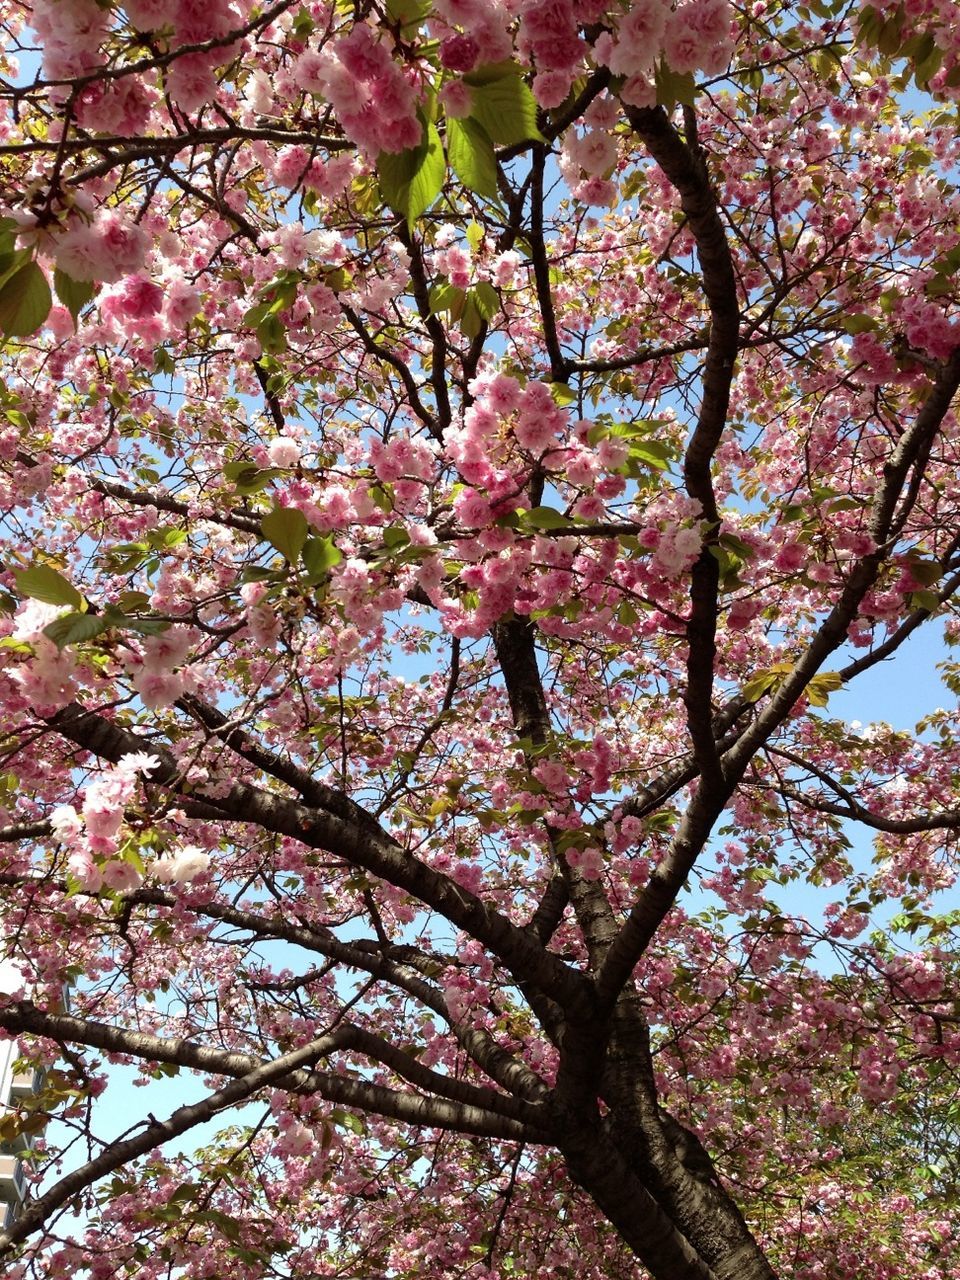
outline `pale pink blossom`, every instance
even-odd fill
[[[137,888],[142,881],[142,876],[135,866],[125,860],[113,859],[106,862],[102,869],[103,886],[116,893],[125,893]]]
[[[163,883],[187,883],[205,873],[210,865],[210,855],[198,847],[186,846],[172,854],[157,860],[153,866],[153,875]]]
[[[299,462],[301,454],[300,445],[296,440],[288,436],[282,435],[274,438],[270,443],[267,450],[269,459],[271,465],[279,468],[292,468]]]

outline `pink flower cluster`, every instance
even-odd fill
[[[49,79],[64,80],[83,75],[97,68],[103,61],[101,46],[108,33],[111,15],[109,10],[97,4],[95,0],[36,0],[31,17],[31,24],[38,36],[43,49],[42,73]]]
[[[126,808],[134,798],[139,775],[148,776],[159,767],[160,761],[149,753],[139,752],[123,756],[116,765],[107,769],[90,784],[84,793],[81,814],[69,803],[56,807],[49,817],[54,838],[69,850],[67,865],[70,875],[85,892],[98,893],[103,889],[117,893],[129,892],[143,881],[142,863],[138,855],[125,856],[121,850]],[[193,845],[182,847],[158,859],[150,870],[161,883],[173,884],[189,882],[205,873],[210,866],[210,855]]]
[[[84,890],[95,894],[104,888],[113,892],[125,892],[136,887],[143,879],[136,860],[117,856],[126,807],[135,793],[139,773],[146,775],[159,767],[159,759],[146,753],[124,755],[116,765],[105,770],[85,789],[81,815],[71,805],[61,805],[50,814],[54,836],[70,850],[67,865],[70,874]]]
[[[56,237],[53,247],[57,266],[74,280],[109,283],[137,273],[143,264],[149,244],[148,236],[143,229],[115,209],[101,209],[89,220],[78,217],[72,219],[63,233]]]
[[[321,50],[309,49],[299,56],[295,70],[295,81],[300,88],[323,97],[332,105],[347,136],[372,157],[383,151],[396,153],[419,145],[422,135],[422,127],[416,115],[417,93],[392,58],[387,44],[378,39],[371,27],[361,22],[347,34]]]
[[[536,0],[522,8],[518,48],[537,70],[532,90],[541,106],[550,109],[564,102],[588,52],[594,60],[625,80],[621,93],[625,101],[641,108],[655,105],[651,75],[660,58],[676,73],[702,71],[710,76],[722,73],[733,53],[732,10],[728,0],[689,0],[674,7],[669,0],[636,0],[619,16],[614,33],[605,30],[596,38],[591,51],[579,33],[585,6],[572,0]]]
[[[512,440],[526,453],[539,457],[558,444],[558,438],[567,426],[568,412],[555,403],[548,384],[532,381],[522,388],[517,380],[507,375],[497,374],[474,385],[475,401],[466,411],[462,426],[449,429],[445,437],[445,451],[465,481],[476,488],[463,491],[454,505],[459,519],[468,526],[481,527],[494,519],[493,511],[500,500],[516,494],[517,471],[503,467],[510,457]],[[521,460],[514,458],[514,467]]]

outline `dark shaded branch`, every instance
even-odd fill
[[[410,276],[413,294],[420,317],[430,337],[432,347],[430,377],[437,408],[436,427],[434,434],[438,440],[442,440],[443,432],[451,423],[451,410],[447,381],[447,361],[448,347],[446,330],[439,318],[430,308],[428,285],[420,244],[408,233],[404,220],[400,218],[395,229],[398,238],[408,252],[410,259]]]
[[[125,149],[113,159],[118,165],[161,152],[177,152],[208,144],[219,149],[232,141],[266,141],[284,145],[298,144],[322,147],[331,151],[355,150],[354,144],[343,138],[323,137],[308,131],[278,128],[243,126],[237,122],[227,126],[190,129],[189,133],[150,137],[134,135],[99,135],[91,137],[78,130],[64,142],[33,140],[17,144],[0,144],[0,156],[17,156],[30,153],[55,153],[59,150],[68,155],[89,150]]]
[[[770,756],[782,758],[816,778],[837,795],[843,803],[832,802],[820,796],[815,796],[784,783],[774,788],[780,795],[814,811],[857,821],[875,830],[895,834],[915,834],[926,831],[948,829],[960,829],[960,809],[943,811],[916,818],[896,819],[876,814],[859,802],[848,789],[822,769],[788,749],[767,747]]]
[[[397,372],[404,387],[410,406],[435,439],[439,439],[443,437],[436,416],[429,411],[423,403],[419,393],[419,388],[411,370],[404,360],[392,350],[378,343],[363,323],[358,314],[345,302],[341,298],[340,303],[342,312],[360,338],[366,352],[370,355],[386,363]]]
[[[569,901],[569,888],[566,878],[558,872],[552,876],[543,895],[527,925],[543,945],[547,945],[561,922],[566,907]]]
[[[257,1060],[250,1060],[245,1070],[223,1072],[239,1077],[199,1102],[179,1108],[165,1121],[150,1120],[138,1134],[109,1144],[99,1155],[65,1176],[46,1192],[31,1202],[0,1236],[0,1257],[8,1253],[76,1195],[101,1177],[213,1117],[220,1111],[243,1101],[261,1089],[278,1081],[339,1047],[340,1033],[334,1032],[269,1062],[252,1065]]]
[[[702,1258],[635,1174],[612,1140],[599,1139],[595,1128],[589,1128],[563,1138],[560,1143],[572,1179],[588,1193],[652,1275],[677,1280],[717,1280],[716,1274]]]
[[[324,810],[350,823],[368,827],[384,839],[388,839],[387,834],[370,814],[344,793],[314,778],[306,771],[289,759],[285,759],[258,742],[214,707],[195,696],[188,694],[179,699],[175,704],[244,759],[272,777],[287,784],[311,807]]]
[[[559,343],[543,226],[544,194],[544,174],[548,152],[546,147],[540,145],[533,148],[531,166],[532,179],[530,228],[528,238],[531,249],[533,271],[544,341],[550,362],[551,380],[555,382],[565,382],[567,378],[567,368]]]
[[[150,781],[217,809],[225,820],[251,823],[263,829],[292,837],[310,847],[330,852],[408,892],[487,946],[519,981],[524,981],[565,1007],[577,1007],[587,996],[587,981],[541,947],[531,935],[450,878],[426,865],[390,838],[354,821],[349,821],[246,784],[235,782],[226,794],[207,795],[188,786],[174,760],[165,751],[150,745],[162,762]],[[114,763],[127,754],[143,751],[143,739],[78,704],[69,705],[47,720],[52,728],[82,748]]]
[[[696,243],[704,292],[710,311],[709,341],[703,369],[701,409],[683,460],[687,494],[699,503],[705,526],[705,544],[691,572],[691,608],[687,628],[688,646],[686,703],[688,728],[704,784],[722,790],[722,771],[712,728],[713,692],[719,576],[719,563],[709,550],[719,531],[720,520],[711,475],[713,458],[726,425],[731,386],[738,349],[739,317],[736,277],[730,250],[696,129],[696,117],[692,107],[684,108],[686,142],[678,133],[662,108],[644,109],[626,107],[627,119],[680,196],[680,204]]]
[[[19,824],[0,828],[0,843],[13,843],[28,839],[44,837],[51,834],[52,829],[49,821],[36,821],[38,822]]]
[[[934,611],[922,608],[913,611],[887,639],[862,657],[848,664],[837,673],[845,683],[894,654],[914,631],[934,616]],[[956,572],[949,577],[946,582],[936,593],[940,603],[946,603],[960,588],[960,572]]]
[[[632,909],[598,977],[598,989],[604,1002],[612,1003],[673,904],[704,845],[720,812],[755,753],[791,713],[793,706],[826,658],[842,645],[864,597],[875,581],[886,554],[884,546],[900,496],[914,466],[925,458],[960,384],[960,347],[944,365],[912,425],[905,430],[894,453],[884,467],[882,483],[872,509],[869,531],[877,550],[862,558],[852,569],[838,601],[791,672],[724,757],[724,788],[701,786],[685,814],[675,838]]]
[[[152,1062],[164,1062],[218,1075],[241,1076],[262,1065],[261,1060],[250,1054],[217,1049],[177,1038],[168,1038],[117,1027],[68,1014],[46,1013],[27,1001],[0,1008],[0,1027],[13,1034],[27,1033],[61,1041],[83,1044],[112,1053],[121,1053]],[[342,1021],[328,1039],[336,1041],[326,1052],[349,1049],[379,1062],[422,1089],[465,1107],[467,1118],[481,1112],[543,1127],[546,1121],[542,1108],[508,1095],[435,1072],[376,1035],[352,1023]],[[274,1086],[301,1093],[324,1092],[324,1088],[340,1088],[335,1080],[317,1089],[318,1073],[300,1069],[274,1080]]]
[[[119,483],[96,477],[84,476],[88,488],[103,495],[134,506],[151,507],[194,520],[198,517],[195,508],[155,489],[141,491],[133,490]],[[208,512],[200,516],[200,520],[205,520],[262,538],[260,521],[253,517],[229,513]],[[32,468],[40,465],[33,457],[21,450],[16,454],[16,460],[25,466]]]
[[[895,450],[883,467],[882,481],[873,505],[867,532],[877,549],[858,561],[851,570],[839,599],[792,670],[769,698],[756,718],[724,760],[727,771],[739,777],[754,752],[786,718],[811,679],[829,655],[845,642],[849,625],[857,615],[862,600],[873,585],[889,551],[887,541],[902,491],[915,467],[922,464],[960,385],[960,350],[959,346],[949,360],[944,363],[912,425],[905,430]]]

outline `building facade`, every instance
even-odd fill
[[[23,1158],[31,1148],[31,1139],[25,1134],[10,1142],[0,1142],[0,1216],[5,1227],[17,1215],[26,1195],[26,1179],[24,1173]],[[19,1052],[16,1040],[0,1041],[0,1118],[27,1097],[38,1092],[42,1084],[42,1073],[34,1070],[17,1071]],[[0,992],[9,992],[19,987],[19,976],[9,964],[0,960]]]

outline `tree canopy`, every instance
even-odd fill
[[[0,937],[23,985],[0,998],[0,1028],[47,1077],[40,1095],[0,1119],[0,1140],[34,1139],[33,1196],[0,1244],[12,1280],[75,1277],[613,1280],[942,1280],[956,1276],[960,1038],[954,885],[960,824],[960,670],[947,647],[960,637],[960,341],[959,48],[954,0],[752,0],[123,0],[3,0],[0,61],[0,649]],[[918,631],[943,634],[944,705],[910,731],[836,715],[830,697],[882,665],[907,682]],[[142,1086],[142,1114],[117,1114],[120,1067]],[[183,1105],[158,1113],[152,1082],[180,1073]]]

